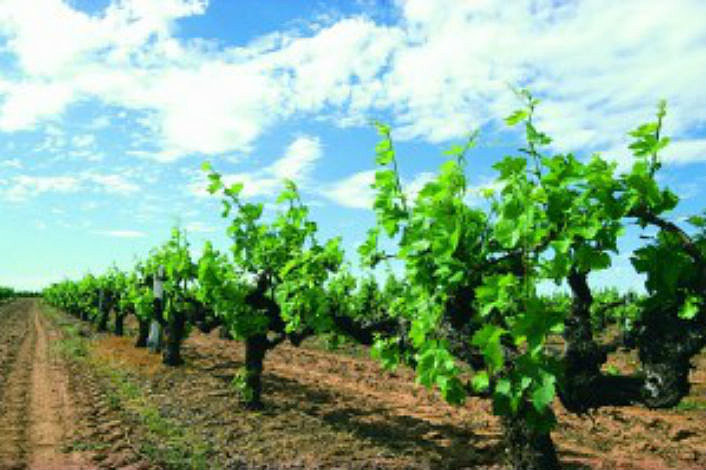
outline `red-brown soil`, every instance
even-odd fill
[[[133,347],[134,338],[92,334],[87,361],[71,367],[70,391],[77,415],[76,435],[79,442],[90,442],[95,449],[91,456],[100,468],[149,468],[143,448],[154,436],[130,410],[130,403],[123,407],[109,404],[105,393],[116,386],[105,378],[105,371],[120,371],[122,379],[137,387],[142,395],[140,402],[157,410],[160,416],[189,430],[189,438],[207,448],[208,469],[438,469],[503,468],[499,425],[490,412],[489,400],[471,399],[462,407],[450,407],[437,396],[414,383],[414,372],[402,367],[394,373],[385,372],[367,356],[365,348],[348,347],[336,352],[326,351],[317,344],[306,344],[299,349],[284,344],[268,354],[264,368],[264,412],[245,412],[238,406],[237,393],[230,384],[243,362],[243,344],[194,331],[184,345],[185,366],[176,369],[161,365],[161,357]],[[706,354],[697,358],[691,394],[680,409],[655,411],[637,407],[607,407],[582,417],[569,414],[556,403],[559,424],[553,434],[564,469],[706,469]],[[611,356],[610,366],[622,372],[634,371],[635,357],[622,353]],[[0,367],[4,375],[3,352],[16,348],[23,355],[18,338],[6,343],[2,332]],[[15,336],[22,338],[22,326],[14,326]],[[151,468],[165,468],[164,463],[153,462]],[[39,329],[44,321],[39,317],[34,329]],[[7,431],[0,424],[0,436]],[[43,329],[51,330],[47,321]]]
[[[503,468],[498,421],[491,414],[489,400],[471,398],[463,407],[450,407],[436,395],[415,384],[413,371],[403,368],[394,373],[383,371],[377,363],[369,359],[364,348],[354,348],[333,352],[311,345],[298,348],[283,345],[268,354],[265,364],[264,385],[265,413],[241,412],[237,406],[237,396],[229,385],[242,363],[244,354],[241,343],[219,339],[215,333],[208,336],[194,331],[183,347],[187,363],[181,370],[161,366],[159,357],[131,347],[132,338],[105,337],[97,345],[96,353],[110,364],[130,370],[150,387],[165,410],[203,430],[225,461],[239,460],[254,465],[274,465],[278,468]],[[607,407],[582,417],[569,414],[556,402],[559,423],[553,435],[565,468],[616,469],[683,469],[706,468],[706,354],[697,358],[691,396],[685,401],[697,409],[653,411],[640,407]],[[635,358],[628,354],[615,354],[608,364],[623,372],[635,371]]]
[[[85,456],[78,453],[66,453],[62,451],[63,445],[73,432],[75,416],[73,405],[75,398],[69,394],[67,370],[63,362],[54,354],[50,352],[50,343],[57,338],[58,332],[48,326],[47,320],[39,313],[36,302],[31,300],[18,300],[2,307],[0,311],[0,358],[2,374],[2,385],[0,389],[0,469],[65,470],[80,470],[92,468]]]

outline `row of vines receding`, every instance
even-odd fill
[[[323,240],[294,182],[286,180],[273,217],[265,216],[265,205],[244,199],[240,182],[230,185],[207,163],[210,193],[220,197],[231,245],[224,253],[208,242],[194,260],[185,233],[175,228],[169,241],[154,249],[128,273],[114,268],[103,274],[53,285],[44,291],[45,300],[106,331],[112,313],[114,334],[123,335],[125,317],[134,315],[139,326],[136,346],[162,352],[165,365],[181,365],[181,345],[193,326],[205,332],[221,326],[224,335],[245,343],[245,365],[236,379],[245,408],[263,408],[261,379],[265,354],[286,340],[297,347],[306,337],[324,335],[333,340],[344,337],[371,347],[372,354],[390,369],[402,363],[414,368],[420,384],[437,388],[446,402],[461,405],[468,396],[487,397],[501,420],[509,463],[516,469],[556,469],[560,467],[550,432],[556,424],[554,405],[557,398],[568,411],[580,414],[599,407],[639,404],[652,408],[673,407],[689,392],[690,361],[706,344],[706,215],[693,215],[681,226],[667,216],[679,203],[678,195],[659,184],[660,156],[670,141],[662,133],[666,107],[660,102],[656,119],[631,131],[633,162],[628,171],[619,173],[615,164],[597,154],[587,159],[551,152],[552,138],[537,128],[534,117],[539,101],[526,91],[520,91],[523,106],[508,117],[505,122],[524,131],[524,142],[515,155],[505,156],[494,165],[497,175],[483,205],[473,205],[469,197],[468,156],[479,135],[451,148],[437,174],[413,198],[402,183],[399,160],[387,125],[377,124],[381,139],[376,147],[375,200],[376,223],[358,250],[364,269],[396,263],[401,268],[383,284],[373,276],[354,276],[344,257],[340,238]],[[635,270],[646,278],[644,295],[592,289],[588,276],[609,268],[628,225],[636,223],[644,233],[644,244],[629,254]],[[638,351],[641,371],[630,376],[603,372],[609,353],[620,347]],[[601,343],[599,334],[612,322],[622,333],[611,343]],[[564,289],[549,295],[546,286],[552,283]],[[563,347],[554,347],[559,336]]]

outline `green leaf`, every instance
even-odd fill
[[[296,192],[289,189],[284,189],[278,196],[276,200],[277,204],[284,202],[289,201],[293,201],[297,198],[297,194]]]
[[[687,222],[694,226],[698,228],[706,228],[706,216],[702,216],[698,215],[700,216],[692,216],[687,219]]]
[[[490,324],[485,324],[482,328],[475,333],[472,338],[471,343],[481,349],[487,364],[491,370],[498,370],[502,367],[504,360],[503,349],[501,343],[501,336],[506,333],[506,329]]]
[[[568,239],[560,239],[550,242],[550,244],[554,249],[557,254],[566,255],[570,248],[572,240],[567,238]]]
[[[520,122],[528,118],[529,114],[527,110],[521,109],[515,111],[509,116],[505,118],[505,121],[508,126],[514,126]]]
[[[524,174],[526,168],[527,162],[526,158],[505,156],[502,160],[493,164],[493,168],[500,172],[500,179],[507,179],[514,175]]]
[[[229,186],[226,192],[229,195],[234,196],[238,196],[244,188],[244,184],[239,182],[235,182],[237,183],[233,183],[230,187]]]
[[[390,128],[380,123],[376,123],[376,126],[380,135],[382,135],[382,140],[377,144],[375,149],[376,159],[376,164],[383,166],[388,165],[394,161],[395,154],[390,135]]]
[[[222,202],[223,209],[221,215],[224,218],[228,217],[232,208],[232,207],[231,203],[227,200],[223,199]]]
[[[541,385],[532,392],[532,402],[535,409],[540,413],[548,407],[553,401],[555,394],[555,377],[550,374],[543,374],[542,382]]]
[[[444,155],[455,156],[456,156],[460,155],[464,153],[466,148],[462,145],[454,144],[447,150],[443,152]]]
[[[215,193],[220,189],[222,188],[222,184],[220,180],[212,180],[210,184],[207,186],[207,190],[210,194],[214,194]]]
[[[440,376],[437,380],[443,398],[449,403],[453,405],[462,405],[466,396],[466,392],[461,381],[455,376],[448,377],[444,376]],[[440,384],[438,379],[442,377],[445,379]]]
[[[517,280],[513,274],[506,274],[500,275],[489,276],[484,279],[484,283],[476,289],[476,299],[479,305],[481,315],[486,316],[496,309],[504,313],[513,303],[514,290],[517,284]]]
[[[393,370],[398,366],[400,359],[399,349],[397,346],[397,338],[389,338],[387,339],[377,338],[371,348],[371,357],[380,361],[386,370]]]
[[[690,295],[685,301],[678,313],[678,317],[682,319],[689,320],[693,319],[700,312],[701,304],[701,300],[698,296]]]
[[[521,234],[521,226],[517,222],[517,220],[502,217],[498,220],[494,228],[494,234],[499,243],[505,248],[514,248],[519,242]]]
[[[507,397],[511,396],[511,391],[512,389],[510,380],[506,378],[501,378],[497,383],[495,387],[495,392],[499,394]]]
[[[547,134],[538,131],[529,121],[525,123],[527,140],[530,143],[537,145],[546,145],[551,144],[552,140]]]
[[[489,377],[487,371],[480,371],[475,374],[471,380],[472,388],[477,392],[481,392],[486,391],[489,387]]]

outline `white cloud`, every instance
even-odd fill
[[[200,0],[124,0],[112,3],[101,15],[93,16],[76,10],[62,0],[34,0],[30,3],[23,0],[4,0],[0,6],[0,28],[9,37],[7,47],[17,55],[22,70],[29,74],[41,76],[54,76],[73,73],[77,68],[96,59],[102,54],[107,61],[119,63],[130,58],[139,59],[139,52],[153,40],[166,40],[167,44],[159,43],[166,51],[173,23],[177,18],[203,13],[207,2]]]
[[[214,51],[212,46],[204,41],[181,42],[171,35],[172,24],[177,18],[204,13],[205,1],[161,0],[157,2],[124,1],[112,4],[99,16],[90,16],[73,9],[59,0],[37,0],[41,5],[9,0],[0,7],[0,35],[8,37],[7,50],[18,58],[22,80],[5,82],[0,90],[5,96],[0,112],[0,129],[7,131],[33,128],[41,119],[60,115],[71,102],[88,97],[95,97],[107,104],[138,110],[152,110],[156,118],[152,130],[160,150],[142,154],[168,162],[191,153],[219,154],[235,150],[248,151],[264,129],[280,119],[300,111],[318,111],[331,104],[339,106],[351,97],[351,80],[368,80],[379,70],[394,41],[390,33],[402,37],[398,30],[378,26],[363,18],[349,18],[319,30],[310,37],[298,37],[276,32],[266,46],[256,39],[251,46]]]
[[[322,156],[322,149],[319,137],[302,136],[295,139],[287,148],[284,157],[276,161],[270,166],[268,171],[274,175],[277,179],[290,179],[299,182],[307,178],[311,172],[315,164]]]
[[[21,161],[17,158],[12,158],[14,159],[9,159],[1,161],[0,162],[0,167],[12,168],[19,169],[23,168],[23,165]]]
[[[302,135],[296,138],[288,145],[283,156],[275,161],[270,165],[261,169],[249,172],[231,173],[222,175],[224,184],[229,185],[236,183],[243,183],[243,189],[241,194],[245,199],[260,196],[273,196],[283,189],[282,180],[287,179],[293,180],[298,187],[303,189],[309,187],[311,183],[311,175],[315,164],[323,155],[319,137]],[[205,197],[210,195],[206,189],[209,183],[205,175],[200,173],[195,178],[188,186],[190,192],[197,197]]]
[[[706,162],[706,138],[685,138],[672,140],[668,146],[659,153],[662,162],[669,165],[682,165],[696,163]],[[620,174],[629,171],[635,161],[634,157],[626,143],[625,145],[617,145],[607,150],[599,152],[603,157],[609,160],[614,161],[618,164],[617,170]]]
[[[705,120],[700,114],[706,105],[706,88],[696,84],[706,81],[706,30],[699,26],[699,18],[706,15],[706,3],[693,1],[659,2],[624,1],[618,4],[601,0],[578,2],[537,2],[467,1],[431,2],[424,0],[410,0],[403,4],[411,43],[395,54],[390,72],[384,75],[385,105],[394,108],[403,127],[398,133],[402,137],[421,137],[435,142],[459,136],[470,129],[506,115],[516,104],[506,84],[526,85],[545,100],[539,111],[539,124],[556,138],[558,148],[571,150],[592,149],[625,144],[625,131],[654,115],[654,106],[659,98],[666,97],[672,104],[671,131],[681,135]]]
[[[464,200],[469,206],[482,206],[487,204],[488,202],[486,197],[487,193],[496,194],[502,190],[504,186],[504,183],[490,178],[483,178],[481,181],[468,187],[466,193]]]
[[[0,193],[4,199],[11,201],[23,201],[47,192],[69,193],[79,191],[80,187],[80,181],[78,178],[69,176],[38,176],[18,175],[9,180],[9,187]]]
[[[661,154],[662,160],[666,163],[672,163],[679,164],[699,162],[706,162],[706,139],[685,139],[672,141]]]
[[[241,196],[247,199],[259,196],[274,196],[282,187],[282,183],[279,179],[272,177],[270,173],[263,170],[249,173],[232,173],[222,175],[222,181],[227,186],[237,183],[243,183],[243,189],[241,192]],[[201,198],[206,198],[211,196],[207,189],[209,182],[204,174],[198,174],[187,186],[190,193],[195,196]]]
[[[3,102],[0,106],[0,131],[13,131],[26,129],[34,127],[42,118],[56,118],[74,98],[74,92],[71,87],[64,83],[32,82],[22,82],[12,86],[6,93]]]
[[[273,196],[283,189],[282,180],[272,177],[270,173],[266,171],[251,173],[236,173],[224,175],[223,180],[226,185],[231,185],[235,183],[243,183],[243,189],[241,193],[244,198],[248,199],[260,196]]]
[[[274,69],[281,69],[288,74],[286,81],[279,83],[286,86],[288,94],[286,105],[296,110],[319,111],[324,105],[343,106],[350,100],[356,108],[367,107],[374,97],[367,92],[362,94],[357,92],[355,88],[364,89],[372,82],[376,81],[381,70],[389,60],[394,50],[404,44],[404,32],[398,28],[380,26],[365,18],[355,17],[343,19],[328,27],[320,29],[313,36],[294,39],[280,49],[262,57],[261,61]]]
[[[108,105],[151,113],[152,125],[142,131],[157,150],[135,149],[141,156],[167,162],[195,153],[216,155],[237,150],[248,151],[266,128],[303,111],[342,125],[365,123],[365,119],[391,111],[397,138],[419,138],[433,142],[462,137],[470,130],[500,119],[517,105],[506,84],[526,85],[544,100],[536,122],[555,137],[557,150],[594,150],[624,146],[627,130],[653,115],[655,101],[665,96],[671,105],[666,131],[679,139],[690,139],[690,133],[704,122],[706,102],[706,33],[700,20],[706,16],[706,4],[702,0],[644,1],[585,0],[581,2],[477,0],[409,0],[397,3],[401,16],[396,25],[380,25],[365,17],[342,18],[303,32],[274,32],[243,47],[220,47],[204,40],[178,40],[173,33],[175,20],[205,12],[206,1],[169,0],[113,2],[101,15],[89,16],[58,0],[5,0],[0,6],[0,36],[7,39],[6,51],[17,58],[17,71],[0,82],[0,130],[9,131],[34,128],[40,121],[58,118],[71,102],[94,97]]]
[[[321,192],[322,195],[332,201],[344,207],[371,210],[375,199],[375,193],[371,186],[375,180],[375,170],[369,170],[356,173],[348,177],[333,183],[325,187]],[[434,179],[435,174],[430,172],[421,172],[413,177],[411,180],[403,180],[402,185],[408,202],[413,204],[419,193],[427,183]]]
[[[111,122],[110,118],[106,115],[102,115],[95,118],[91,121],[87,127],[87,129],[95,131],[99,130],[104,129],[110,126]]]
[[[44,138],[40,144],[34,147],[34,152],[39,153],[63,154],[65,152],[65,148],[69,141],[63,129],[53,122],[51,122],[43,128]]]
[[[344,207],[360,209],[371,209],[374,201],[374,192],[370,186],[375,181],[375,170],[358,172],[349,177],[336,182],[323,190],[323,195],[334,202]]]
[[[402,183],[406,198],[411,202],[415,201],[419,193],[424,187],[428,183],[433,180],[436,176],[436,174],[431,172],[421,172],[414,177],[411,181],[402,181]]]
[[[74,176],[43,176],[17,175],[4,182],[5,189],[0,191],[0,198],[15,202],[21,202],[46,193],[75,193],[85,191],[96,191],[110,194],[127,195],[132,194],[140,190],[140,186],[119,174],[106,174],[87,171]]]
[[[81,175],[82,179],[90,185],[102,189],[104,192],[112,194],[128,195],[140,191],[141,187],[137,184],[128,180],[124,176],[117,174],[105,174],[90,172],[86,172]]]
[[[71,145],[76,148],[82,149],[85,148],[90,147],[95,144],[96,139],[94,135],[90,134],[79,134],[81,135],[76,135],[71,138]]]

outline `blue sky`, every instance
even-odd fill
[[[441,161],[441,151],[474,129],[481,129],[481,144],[470,157],[469,177],[475,192],[493,181],[492,163],[512,150],[519,136],[502,128],[502,119],[517,106],[508,84],[527,86],[544,101],[538,112],[538,125],[556,139],[552,150],[586,155],[598,151],[627,168],[626,131],[652,117],[659,98],[669,100],[667,132],[674,140],[664,155],[666,168],[660,178],[684,199],[672,216],[676,220],[706,208],[706,3],[701,0],[647,1],[360,0],[340,1],[266,0],[2,0],[0,10],[0,284],[35,289],[55,280],[103,270],[113,262],[126,268],[165,238],[175,222],[186,228],[196,249],[208,238],[225,247],[225,221],[220,219],[218,202],[206,195],[199,164],[207,158],[230,179],[245,181],[247,197],[272,202],[283,177],[295,178],[325,236],[342,235],[350,258],[374,219],[369,207],[375,137],[369,119],[388,121],[393,127],[405,179],[411,191],[422,186]],[[614,268],[595,277],[593,282],[632,287],[640,285],[627,260],[639,240],[633,229],[623,241],[624,252],[614,259]]]

